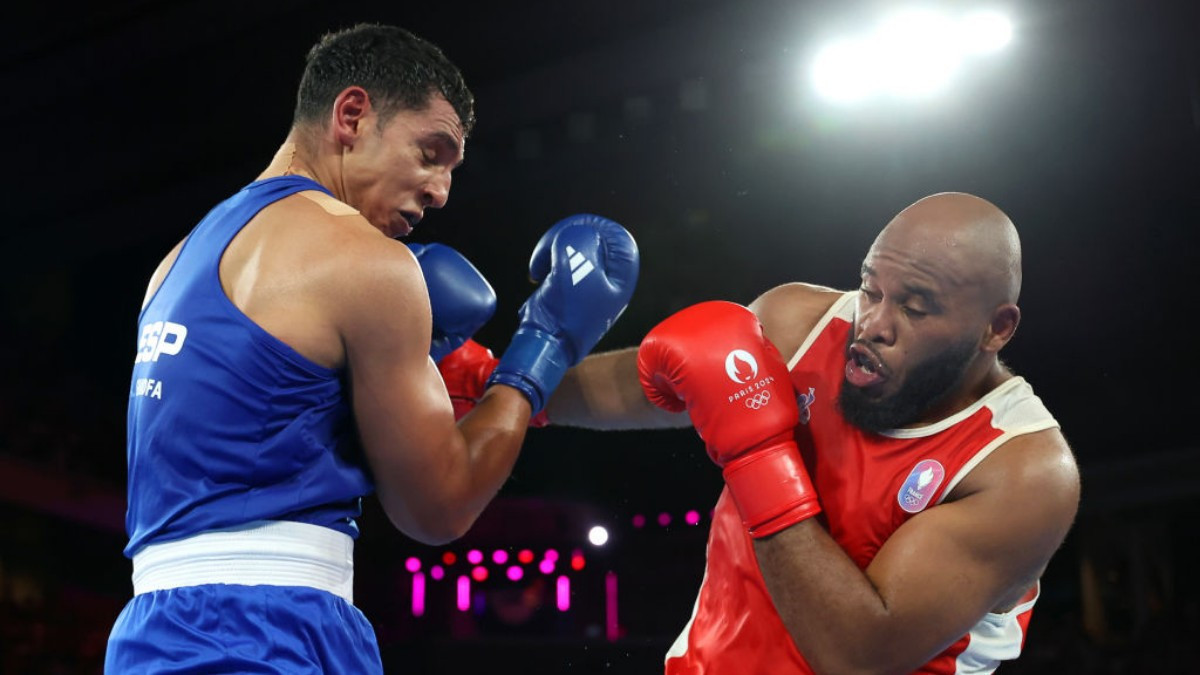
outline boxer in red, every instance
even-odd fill
[[[983,199],[958,192],[927,196],[900,212],[879,234],[862,263],[860,288],[846,293],[796,282],[770,289],[748,307],[715,301],[687,308],[654,328],[639,348],[593,355],[571,370],[546,409],[551,423],[605,429],[694,425],[726,480],[710,532],[705,576],[691,619],[666,656],[668,674],[893,673],[986,673],[1019,655],[1039,588],[1039,578],[1075,519],[1080,488],[1077,466],[1057,423],[1029,385],[997,358],[1020,322],[1021,250],[1015,227],[1000,209]]]

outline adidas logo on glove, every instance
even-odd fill
[[[572,274],[572,286],[576,285],[590,274],[594,270],[594,265],[581,253],[568,244],[565,249]]]

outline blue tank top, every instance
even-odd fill
[[[356,537],[362,497],[372,490],[366,464],[357,442],[340,372],[315,364],[250,320],[226,296],[217,273],[220,260],[230,241],[262,208],[304,189],[329,192],[314,181],[300,176],[282,176],[252,183],[213,209],[190,233],[170,271],[139,317],[138,343],[132,377],[127,422],[128,497],[126,555],[131,557],[141,546],[262,519],[298,521],[330,527]]]

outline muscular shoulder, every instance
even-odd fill
[[[1030,511],[1033,521],[1044,523],[1047,534],[1052,537],[1061,536],[1072,523],[1077,512],[1080,493],[1080,480],[1078,468],[1072,451],[1059,429],[1053,428],[1012,438],[999,447],[962,481],[950,498],[956,500],[974,495],[990,494],[1010,511]]]
[[[786,359],[798,349],[819,321],[843,292],[822,286],[798,282],[793,282],[774,287],[761,295],[752,302],[750,307],[757,315],[764,328],[764,332]]]
[[[344,341],[372,328],[393,323],[403,325],[415,312],[418,317],[428,314],[428,304],[419,265],[407,246],[388,237],[374,227],[355,209],[319,191],[296,193],[278,202],[267,214],[271,245],[286,250],[280,252],[295,271],[292,277],[297,283],[304,283]]]
[[[347,338],[364,327],[368,330],[388,325],[403,326],[429,314],[428,300],[419,264],[407,246],[384,235],[356,214],[348,218],[359,222],[343,222],[341,227],[327,230],[315,240],[316,248],[328,263],[323,276],[324,300]]]
[[[274,230],[272,239],[277,246],[294,247],[292,252],[296,257],[313,265],[313,271],[321,273],[325,284],[332,289],[355,288],[362,278],[383,282],[398,270],[420,271],[415,259],[404,244],[389,238],[374,227],[354,208],[319,191],[304,191],[279,201],[267,215]]]

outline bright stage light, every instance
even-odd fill
[[[1012,25],[1006,17],[994,11],[978,11],[958,18],[928,10],[912,9],[894,13],[882,19],[874,29],[862,35],[837,40],[818,52],[812,64],[811,75],[815,90],[825,99],[838,103],[852,103],[883,95],[901,98],[916,98],[936,94],[952,80],[963,65],[966,57],[997,51],[1012,40]]]
[[[603,546],[609,540],[609,534],[606,528],[602,526],[593,526],[588,533],[588,541],[595,546]]]
[[[1012,25],[1008,18],[996,11],[978,11],[964,17],[958,24],[960,49],[965,53],[987,53],[997,51],[1004,47],[1011,41],[1013,29]]]
[[[871,95],[874,85],[875,76],[873,58],[869,44],[863,40],[847,40],[829,45],[817,55],[814,65],[813,76],[815,87],[822,96],[832,101],[849,103],[861,100]]]
[[[945,17],[930,11],[909,11],[893,15],[882,23],[872,39],[873,55],[879,69],[878,85],[893,94],[904,97],[919,97],[937,92],[949,81],[958,67],[961,58],[954,45],[953,23]]]

